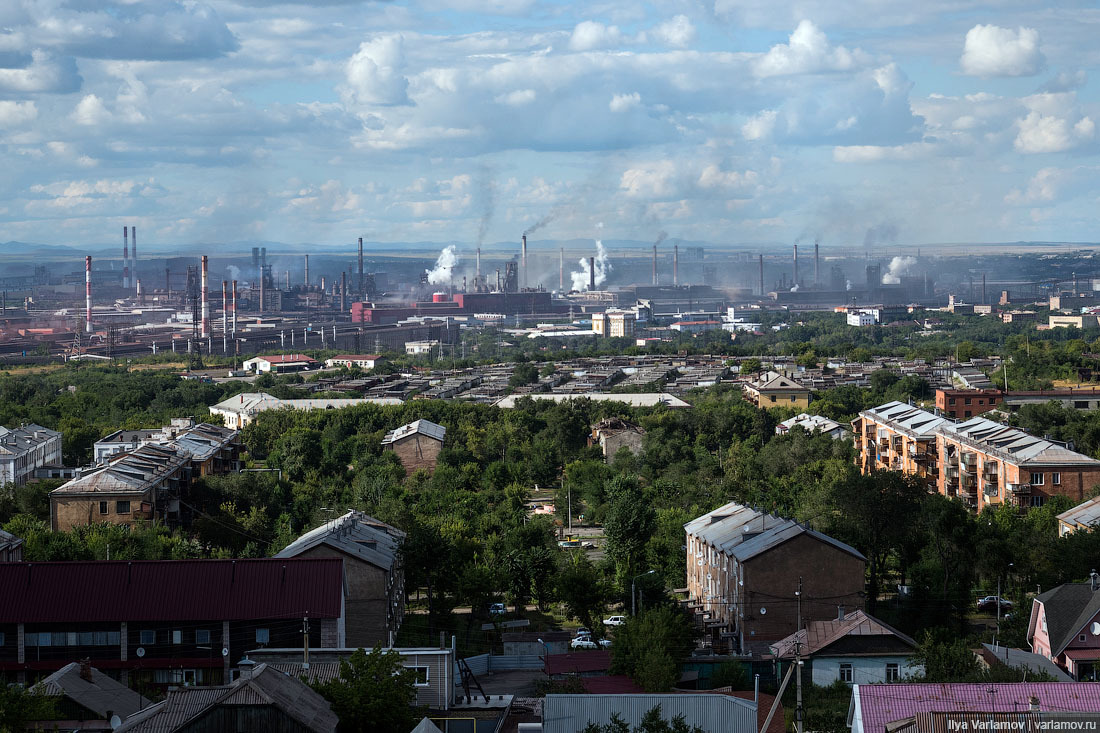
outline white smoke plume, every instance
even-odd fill
[[[847,291],[851,291],[852,289],[852,284],[850,280],[846,280],[845,283],[845,290]]]
[[[792,287],[791,287],[789,292],[798,292],[799,288],[799,284],[796,284]]]
[[[888,271],[882,276],[881,284],[900,284],[900,280],[901,276],[906,274],[910,268],[917,264],[916,258],[910,256],[900,257],[895,256],[889,264]]]
[[[611,269],[611,265],[601,240],[596,239],[596,254],[594,262],[595,284],[598,288],[607,281],[607,276]],[[589,289],[590,280],[589,259],[583,256],[578,262],[581,269],[570,273],[571,283],[571,289],[575,291],[585,291]]]
[[[229,272],[230,280],[240,280],[240,268],[233,265],[228,265],[225,269]]]
[[[458,264],[459,260],[455,245],[450,245],[441,251],[432,270],[428,272],[428,283],[435,285],[443,285],[450,284],[454,267]]]

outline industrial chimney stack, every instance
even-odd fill
[[[764,265],[763,256],[761,253],[759,256],[759,292],[762,299],[765,295],[764,282]]]
[[[228,282],[223,279],[222,286],[222,324],[223,346],[223,354],[227,353],[228,323]]]
[[[309,256],[307,253],[304,257],[304,287],[308,290],[310,284],[309,267]]]
[[[820,287],[820,271],[819,267],[820,263],[819,258],[819,242],[815,240],[814,247],[814,283],[816,287]]]
[[[131,226],[131,265],[130,270],[131,286],[135,286],[138,277],[137,254],[137,245],[136,226]]]
[[[527,253],[527,237],[525,233],[522,237],[522,242],[521,265],[522,269],[521,282],[521,288],[527,288],[528,284],[528,274],[527,270],[528,266]]]
[[[595,262],[595,257],[589,257],[589,292],[595,291],[596,287]]]
[[[87,333],[93,333],[92,318],[92,293],[91,276],[92,260],[91,256],[86,256],[86,327],[85,329]]]
[[[123,276],[122,285],[124,289],[128,289],[130,285],[129,248],[128,237],[128,227],[124,225],[124,242],[123,265]]]
[[[232,319],[231,332],[234,338],[235,338],[237,330],[237,314],[238,292],[238,280],[232,280]]]
[[[358,241],[358,292],[360,297],[364,299],[366,298],[366,294],[364,290],[364,271],[363,248],[363,238],[359,236]]]
[[[673,273],[673,286],[679,286],[678,276],[678,244],[674,246]]]
[[[559,255],[559,291],[564,291],[564,248],[560,248]]]
[[[799,284],[798,257],[798,248],[797,244],[794,244],[793,249],[793,281],[796,288]]]
[[[652,249],[652,269],[651,284],[654,286],[658,286],[657,254],[657,244],[654,242]]]
[[[201,290],[200,294],[201,300],[201,336],[205,338],[209,337],[211,333],[210,328],[208,296],[208,257],[204,254],[201,258],[201,282],[200,286]]]
[[[346,299],[347,294],[346,271],[341,271],[340,304],[341,313],[347,310]]]
[[[481,279],[481,251],[479,246],[476,249],[475,281],[475,291],[479,286]]]

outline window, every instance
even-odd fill
[[[415,686],[422,687],[428,686],[429,682],[429,667],[425,666],[408,666],[407,669],[411,669],[416,673]]]
[[[965,399],[965,405],[971,405],[972,403],[972,399],[968,397],[966,398]]]
[[[105,501],[99,501],[99,513],[102,515],[107,515],[109,512],[109,502]]]
[[[182,644],[182,631],[177,629],[172,631],[172,644]]]
[[[120,646],[121,639],[121,635],[119,631],[111,631],[107,633],[107,644],[111,646]]]
[[[953,397],[949,398],[949,404],[951,405],[955,405],[956,401],[957,400]]]
[[[797,398],[795,395],[791,395],[790,400],[792,403],[796,402]]]
[[[839,670],[839,678],[841,682],[852,683],[853,679],[852,664],[841,664]]]
[[[1040,486],[1044,485],[1044,473],[1032,472],[1030,475],[1030,483],[1034,486]]]
[[[1085,642],[1088,640],[1087,639],[1086,635],[1083,635],[1083,634],[1079,636],[1079,641],[1081,642]]]
[[[965,417],[969,418],[970,416],[971,418],[971,412],[970,410],[966,410],[965,413]]]
[[[1074,401],[1074,409],[1089,409],[1089,401]]]
[[[4,646],[5,644],[5,636],[4,632],[0,632],[0,647]]]
[[[94,636],[93,632],[79,632],[78,645],[81,646],[89,646],[93,645],[94,641]]]
[[[156,645],[156,630],[141,630],[139,636],[140,645]]]
[[[92,632],[92,645],[100,646],[104,646],[108,645],[108,632],[98,631],[96,632]]]
[[[1041,495],[1036,495],[1031,497],[1030,502],[1031,507],[1039,507],[1043,506],[1044,501],[1044,497]]]
[[[1051,474],[1052,484],[1055,485],[1061,485],[1061,479],[1060,472],[1055,472]]]
[[[268,628],[257,628],[255,632],[255,641],[259,644],[266,644],[270,642],[270,633]]]
[[[210,644],[210,631],[208,630],[200,629],[195,631],[195,644]]]
[[[885,677],[886,682],[897,682],[900,680],[899,667],[898,663],[887,663]]]
[[[130,501],[116,501],[116,513],[120,515],[129,514],[130,512]]]
[[[776,400],[776,399],[775,395],[770,395],[769,397],[770,401],[774,403]]]

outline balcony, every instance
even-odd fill
[[[972,452],[966,452],[961,454],[960,460],[962,465],[968,467],[971,471],[976,467],[978,460],[977,454]]]
[[[1029,484],[1008,483],[1007,488],[1008,492],[1014,495],[1029,494],[1031,493],[1031,485]]]

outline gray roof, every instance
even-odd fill
[[[438,727],[428,718],[424,716],[411,733],[442,733]]]
[[[1100,522],[1100,496],[1096,496],[1056,516],[1058,520],[1067,524],[1078,526],[1091,526]]]
[[[445,427],[424,419],[419,419],[389,431],[382,440],[383,445],[395,443],[415,434],[419,434],[442,442],[445,438],[446,431]]]
[[[5,548],[11,548],[13,549],[24,543],[23,539],[1,529],[0,530],[0,549]]]
[[[1047,628],[1052,657],[1059,655],[1100,611],[1100,592],[1093,591],[1090,583],[1067,583],[1036,596],[1035,600],[1043,605],[1046,614]]]
[[[160,484],[166,477],[190,461],[190,453],[170,446],[146,445],[131,452],[119,454],[106,466],[73,479],[50,493],[60,495],[96,493],[111,494],[133,494],[140,495]]]
[[[757,709],[753,702],[722,694],[628,694],[582,695],[552,694],[546,696],[543,703],[543,733],[576,733],[591,723],[603,725],[611,722],[612,715],[616,714],[632,729],[640,724],[644,715],[652,708],[659,706],[662,718],[668,721],[681,714],[687,726],[697,726],[707,733],[756,733]]]
[[[1024,668],[1033,672],[1041,672],[1051,676],[1056,682],[1075,682],[1072,677],[1044,656],[1021,649],[1004,647],[986,643],[981,644],[988,654],[1007,666],[1017,668]]]
[[[266,393],[243,393],[226,399],[210,407],[210,411],[220,411],[248,415],[253,415],[271,409],[299,409],[303,410],[324,409],[338,409],[362,404],[399,405],[404,402],[397,398],[308,398],[283,400]]]
[[[388,571],[394,567],[405,533],[361,512],[350,511],[337,519],[327,522],[303,535],[275,555],[276,559],[294,557],[316,546],[326,545]]]
[[[105,719],[111,714],[116,714],[123,718],[151,705],[150,701],[133,690],[94,668],[88,668],[90,680],[80,676],[81,665],[74,661],[42,680],[36,688],[46,695],[64,696]]]
[[[937,416],[930,412],[899,401],[892,401],[876,407],[860,412],[860,416],[870,419],[878,423],[888,425],[894,429],[916,438],[922,437],[933,438],[935,433],[940,426],[950,421],[945,418]]]
[[[32,423],[11,429],[0,426],[0,455],[17,456],[33,450],[37,445],[53,438],[60,437],[60,433]]]
[[[219,705],[272,705],[309,730],[318,733],[334,733],[338,722],[327,701],[307,685],[265,664],[256,666],[249,678],[241,678],[230,685],[211,687],[185,687],[170,690],[166,700],[127,718],[116,731],[120,733],[172,733],[213,707]]]
[[[958,424],[946,424],[940,427],[939,432],[947,437],[970,443],[982,450],[1022,465],[1042,465],[1093,464],[1100,465],[1100,461],[1070,450],[1054,442],[1033,436],[1023,431],[981,417],[977,417]]]
[[[834,538],[811,529],[793,520],[785,520],[783,524],[748,539],[737,546],[732,555],[742,562],[749,560],[801,535],[806,534],[860,559],[866,561],[865,557],[856,549]]]
[[[669,393],[611,393],[584,392],[580,393],[535,393],[507,396],[494,403],[496,407],[505,408],[514,408],[518,400],[526,398],[559,402],[581,399],[588,399],[594,401],[620,402],[635,407],[654,407],[660,405],[672,408],[690,408],[691,404]]]
[[[746,386],[758,392],[775,391],[810,391],[807,387],[788,377],[775,371],[766,371],[757,378],[751,381],[746,383]]]
[[[200,423],[180,434],[171,443],[189,452],[192,456],[192,460],[205,461],[230,444],[240,432],[230,428],[204,423]]]

